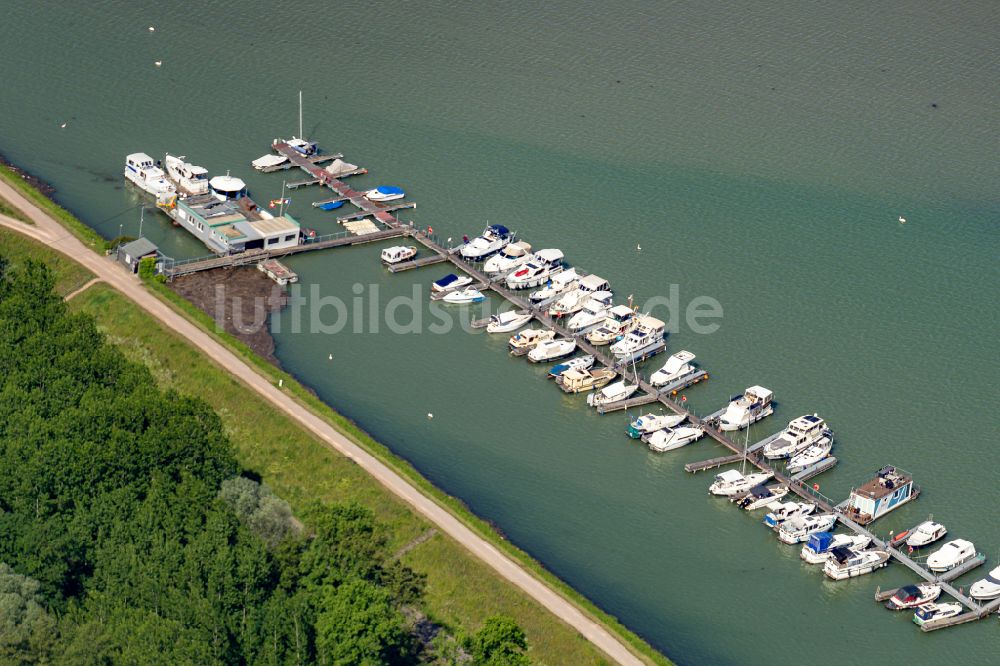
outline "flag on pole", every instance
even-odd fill
[[[286,198],[281,198],[279,199],[274,199],[270,200],[269,205],[270,208],[274,208],[281,205],[290,205],[290,199]]]

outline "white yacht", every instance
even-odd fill
[[[778,539],[785,543],[792,544],[807,541],[810,535],[819,532],[829,531],[836,524],[837,515],[833,513],[826,514],[815,514],[792,518],[782,523],[778,529]]]
[[[970,588],[969,594],[972,598],[980,600],[991,600],[1000,598],[1000,565],[989,572],[986,577],[975,582]]]
[[[563,391],[569,393],[577,393],[590,391],[605,386],[618,375],[614,370],[607,368],[595,368],[587,369],[579,368],[567,370],[558,377],[557,382]]]
[[[537,344],[554,339],[555,335],[554,331],[547,329],[539,329],[533,328],[527,330],[521,331],[510,338],[508,343],[509,349],[513,352],[527,353],[527,351],[534,348]]]
[[[945,526],[939,523],[932,521],[926,521],[919,524],[908,533],[905,542],[907,546],[914,549],[926,546],[942,538],[947,534],[947,530]]]
[[[549,278],[563,271],[563,251],[556,249],[544,249],[535,253],[532,258],[513,271],[506,275],[506,286],[511,289],[524,289],[536,287],[546,283]]]
[[[832,438],[832,433],[827,428],[824,420],[814,413],[813,415],[805,415],[792,420],[777,438],[768,443],[763,450],[763,455],[769,459],[776,459],[789,458],[804,450],[824,437]]]
[[[934,572],[944,572],[950,570],[977,556],[977,552],[973,543],[963,539],[956,539],[945,544],[929,556],[926,562],[927,568]]]
[[[529,295],[529,301],[534,304],[539,305],[561,296],[575,289],[580,277],[574,268],[569,268],[549,279],[545,286],[533,291]]]
[[[551,341],[542,342],[535,346],[528,354],[528,360],[534,363],[551,361],[563,358],[570,355],[575,352],[577,345],[576,339],[556,339]]]
[[[392,246],[381,251],[381,260],[387,264],[395,264],[412,259],[417,254],[417,250],[415,246]]]
[[[456,304],[478,303],[485,300],[485,295],[477,289],[471,288],[465,288],[448,292],[441,300],[447,303]]]
[[[902,610],[915,608],[934,601],[940,596],[942,589],[939,585],[927,583],[908,585],[897,589],[891,598],[886,602],[885,606],[890,610]]]
[[[432,283],[432,291],[437,292],[444,292],[463,287],[472,284],[473,280],[470,276],[459,276],[455,274],[449,274]]]
[[[764,517],[763,523],[776,530],[783,523],[794,518],[810,515],[815,511],[816,505],[811,503],[797,502],[786,502],[776,507]]]
[[[587,404],[593,407],[625,400],[632,396],[639,388],[638,384],[632,384],[623,379],[619,381],[608,385],[599,391],[587,396]]]
[[[634,439],[638,439],[645,435],[652,433],[665,428],[672,428],[683,422],[687,417],[683,414],[658,414],[648,413],[638,417],[631,422],[626,432],[628,436]]]
[[[509,244],[512,238],[510,231],[502,225],[489,225],[482,234],[461,247],[460,254],[464,259],[474,261],[482,261],[487,257],[499,251]]]
[[[517,267],[528,261],[531,257],[531,245],[522,241],[507,244],[500,252],[490,257],[484,265],[482,270],[488,274],[504,273]]]
[[[870,536],[859,534],[835,534],[824,531],[811,534],[800,552],[800,558],[810,564],[820,564],[829,559],[832,549],[840,547],[848,547],[854,550],[862,550],[869,547],[872,540]]]
[[[818,442],[814,444],[792,457],[789,461],[786,470],[788,473],[795,474],[812,466],[827,458],[830,454],[832,447],[832,439],[825,437]]]
[[[548,374],[548,378],[557,380],[566,372],[572,370],[588,370],[593,367],[595,361],[595,357],[591,355],[582,356],[566,360],[552,367]]]
[[[665,325],[663,321],[648,315],[636,317],[634,329],[610,347],[610,352],[620,359],[630,359],[642,357],[648,354],[655,353],[664,347],[664,339]]]
[[[653,373],[650,378],[650,382],[653,386],[658,387],[665,386],[696,371],[698,369],[690,363],[696,358],[695,354],[685,350],[682,350],[670,356],[662,368]]]
[[[135,153],[127,156],[124,172],[125,178],[146,192],[158,198],[173,195],[176,191],[174,185],[167,180],[166,175],[163,171],[150,156],[144,153]]]
[[[789,491],[788,487],[784,485],[780,485],[769,487],[760,484],[745,494],[731,497],[730,500],[737,504],[738,507],[748,511],[752,511],[774,505],[787,495]]]
[[[918,607],[915,612],[913,618],[913,622],[919,626],[931,621],[949,618],[956,616],[962,613],[964,609],[961,603],[929,603]]]
[[[675,427],[673,428],[664,428],[643,436],[642,441],[646,443],[649,449],[656,452],[664,452],[680,448],[700,439],[705,433],[704,429],[699,427]]]
[[[164,163],[168,177],[175,185],[178,191],[187,196],[207,194],[209,190],[207,169],[184,161],[184,156],[177,157],[167,154],[164,159]]]
[[[487,326],[487,332],[492,333],[499,333],[510,332],[522,327],[531,321],[533,315],[530,313],[511,310],[491,315],[489,323]]]
[[[715,479],[708,489],[711,494],[723,496],[730,496],[746,492],[774,476],[773,471],[752,473],[745,475],[738,471],[730,469],[715,475]]]
[[[396,186],[379,186],[364,193],[364,196],[370,201],[378,203],[391,201],[401,199],[405,196],[405,191]]]
[[[551,305],[548,311],[550,315],[557,318],[571,314],[580,310],[591,296],[598,292],[610,292],[610,285],[608,281],[596,275],[588,275],[577,280],[576,287],[561,295],[558,300]]]
[[[596,346],[611,344],[616,342],[635,329],[639,319],[635,314],[634,310],[624,305],[618,305],[611,308],[601,325],[586,334],[586,339]]]
[[[871,573],[880,568],[887,566],[890,555],[888,551],[876,549],[856,551],[846,547],[841,547],[833,550],[824,564],[824,574],[833,580],[841,580]]]
[[[569,332],[573,334],[581,334],[599,326],[607,315],[613,304],[613,294],[608,291],[599,291],[590,294],[590,296],[581,309],[570,318],[566,326]]]
[[[773,392],[761,386],[752,386],[747,388],[744,394],[732,400],[720,418],[720,430],[725,431],[741,430],[773,413]]]

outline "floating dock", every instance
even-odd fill
[[[298,275],[285,266],[276,259],[267,259],[257,264],[258,269],[278,284],[282,286],[298,281]]]

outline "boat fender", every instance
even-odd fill
[[[813,486],[813,490],[818,491],[819,491],[820,487],[821,486],[817,483],[814,483]]]

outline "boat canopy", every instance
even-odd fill
[[[283,164],[287,161],[287,157],[283,155],[268,154],[252,161],[251,165],[258,170]]]
[[[832,557],[838,562],[842,564],[856,555],[854,551],[848,546],[841,546],[833,548],[830,552]]]
[[[404,194],[404,191],[400,187],[394,186],[379,186],[374,189],[380,194],[389,195],[400,194]]]
[[[321,210],[328,211],[337,209],[343,206],[345,202],[342,200],[335,201],[331,201],[323,203],[318,206]]]
[[[610,315],[619,320],[625,319],[629,317],[633,314],[633,310],[625,305],[617,305],[610,309],[609,312]]]
[[[565,257],[562,251],[558,249],[542,249],[535,253],[535,256],[539,259],[548,263],[555,263],[560,261]]]
[[[338,157],[329,165],[325,167],[325,171],[336,177],[342,175],[355,171],[359,168],[356,165],[348,163]]]
[[[749,387],[746,391],[746,395],[755,397],[758,399],[765,401],[770,400],[773,395],[772,391],[756,384],[755,386]]]
[[[830,544],[834,541],[834,535],[829,532],[820,532],[810,535],[806,546],[815,553],[824,553],[830,548]]]
[[[596,275],[589,275],[580,279],[579,284],[580,288],[590,291],[606,290],[611,288],[608,281]]]
[[[495,235],[501,237],[505,237],[510,234],[509,230],[503,225],[495,224],[497,225],[490,225],[488,228],[489,231]]]
[[[433,283],[436,285],[442,287],[444,287],[458,280],[458,276],[454,274],[448,274]]]
[[[719,481],[730,483],[742,481],[744,477],[738,470],[727,470],[718,474],[714,477]]]

